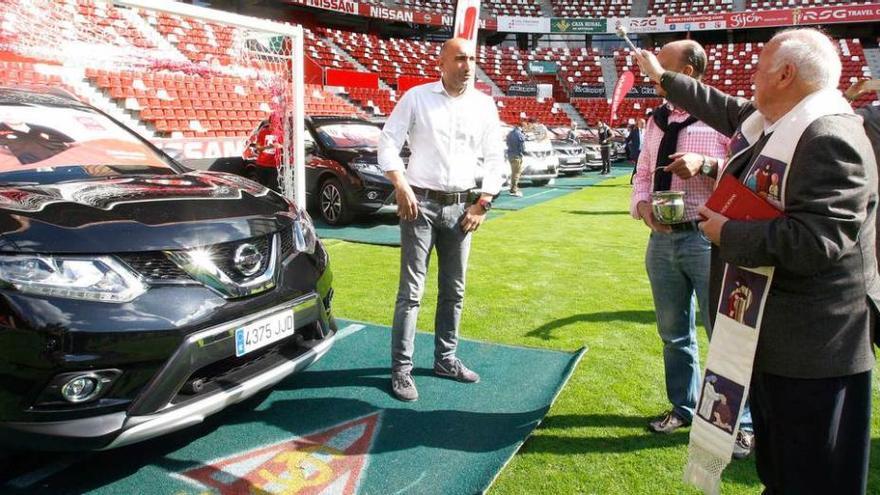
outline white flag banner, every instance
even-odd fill
[[[479,0],[458,0],[456,10],[453,33],[455,37],[466,39],[471,42],[471,47],[476,51],[478,28],[479,30],[480,10],[480,4]]]

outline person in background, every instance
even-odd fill
[[[282,133],[278,125],[274,124],[272,118],[262,121],[257,131],[251,147],[252,156],[255,156],[253,171],[258,182],[263,185],[277,192],[281,189],[278,183],[278,168],[281,164],[283,140]]]
[[[859,108],[854,109],[855,113],[863,119],[863,123],[864,129],[873,149],[876,163],[880,168],[880,106],[874,104],[870,104]],[[860,80],[847,89],[844,95],[851,103],[870,91],[880,91],[880,79],[872,80]],[[880,215],[878,215],[876,228],[877,234],[877,245],[880,246]],[[880,331],[874,329],[874,339],[875,345],[880,346]]]
[[[519,182],[523,168],[523,157],[525,142],[525,135],[521,129],[525,122],[520,122],[511,129],[506,138],[507,148],[507,158],[509,162],[511,171],[510,183],[510,187],[509,191],[512,196],[521,197],[522,193],[519,188]]]
[[[572,122],[571,127],[566,135],[566,139],[571,142],[576,143],[579,141],[577,133],[578,127],[577,123]]]
[[[629,133],[626,138],[625,143],[628,159],[633,162],[633,171],[631,175],[630,184],[632,184],[635,176],[638,159],[641,150],[645,125],[646,123],[645,119],[639,118],[634,125],[630,126]]]
[[[611,140],[612,133],[610,128],[603,121],[599,121],[597,128],[597,135],[600,146],[600,150],[603,166],[600,175],[609,175],[611,172],[611,164],[610,155],[612,143]]]
[[[412,375],[415,331],[431,251],[436,247],[439,267],[437,308],[434,324],[434,374],[464,383],[474,383],[480,381],[480,375],[465,366],[456,354],[465,288],[465,276],[472,237],[485,219],[493,198],[501,190],[505,167],[501,128],[497,108],[492,98],[473,88],[471,80],[475,70],[475,53],[471,42],[455,37],[442,45],[438,63],[441,75],[440,81],[414,87],[404,94],[385,123],[378,146],[378,164],[394,186],[401,232],[400,278],[392,326],[391,351],[391,386],[394,396],[403,401],[415,401],[419,396]],[[484,175],[480,194],[476,202],[472,200],[479,155],[484,158]],[[407,140],[411,151],[408,166],[404,165],[399,153]]]

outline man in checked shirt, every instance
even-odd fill
[[[718,164],[726,154],[727,138],[682,110],[667,103],[655,111],[647,124],[641,153],[638,159],[631,201],[631,214],[645,223],[651,230],[646,255],[646,268],[652,288],[659,334],[664,344],[663,351],[667,397],[673,408],[647,424],[654,433],[670,433],[691,423],[699,391],[701,369],[697,344],[695,294],[707,333],[711,336],[709,297],[709,277],[711,244],[697,228],[698,207],[704,204],[712,192]],[[707,62],[706,51],[697,43],[689,39],[666,44],[658,54],[659,61],[667,69],[698,79],[703,76]],[[659,223],[652,214],[651,192],[665,190],[685,191],[685,216],[683,222],[669,225]],[[734,458],[744,458],[750,454],[753,440],[750,410],[746,409],[741,420],[741,432],[735,445]],[[657,85],[658,94],[665,96],[663,89]]]

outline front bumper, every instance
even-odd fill
[[[60,421],[8,422],[0,423],[0,439],[12,446],[48,450],[96,450],[116,448],[145,440],[201,423],[206,417],[256,394],[320,359],[332,346],[335,340],[335,325],[319,295],[313,292],[288,302],[189,335],[172,356],[126,410]],[[245,359],[235,358],[235,330],[255,320],[288,308],[292,308],[297,330],[293,335]],[[213,374],[204,382],[202,390],[195,392],[187,389],[196,376],[206,375],[209,371]]]
[[[380,211],[384,211],[388,207],[395,204],[395,196],[393,186],[388,180],[383,177],[379,177],[368,174],[359,174],[361,188],[355,187],[350,193],[348,200],[354,210],[364,213],[371,213]]]

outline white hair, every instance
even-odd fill
[[[793,64],[797,69],[798,78],[817,89],[837,89],[842,70],[838,47],[829,37],[817,29],[807,28],[787,29],[777,34],[770,40],[779,42],[771,70],[775,73],[786,64]]]

